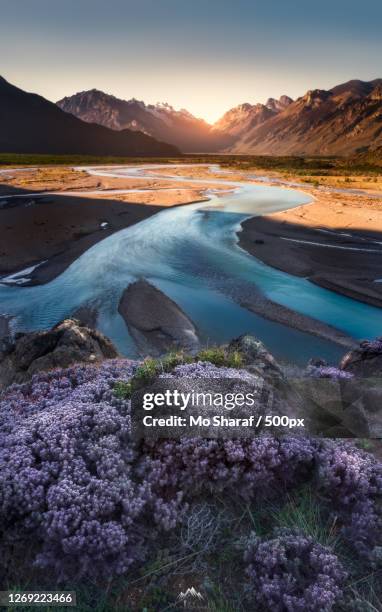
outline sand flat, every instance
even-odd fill
[[[174,181],[159,177],[146,179],[101,177],[90,175],[85,171],[64,167],[9,169],[0,176],[0,222],[2,229],[2,238],[0,246],[0,276],[11,275],[32,266],[38,266],[32,274],[30,284],[39,284],[48,282],[67,268],[73,261],[94,244],[115,232],[143,220],[167,207],[208,200],[204,191],[209,188],[226,193],[226,186],[210,183],[204,185]],[[134,190],[129,193],[125,190]]]
[[[319,285],[373,305],[382,306],[382,283],[377,281],[382,278],[382,200],[356,194],[303,189],[315,198],[312,203],[266,216],[253,218],[244,222],[239,237],[239,245],[266,263],[287,272],[304,277]]]

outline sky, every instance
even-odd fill
[[[134,97],[148,103],[167,102],[176,108],[185,108],[197,116],[213,122],[229,109],[243,102],[256,103],[285,94],[295,98],[314,88],[328,88],[353,78],[367,80],[382,77],[382,0],[374,0],[198,0],[0,0],[0,75],[25,90],[36,92],[53,101],[79,91],[96,88],[125,99]]]

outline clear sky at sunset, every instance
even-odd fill
[[[135,97],[149,103],[165,101],[177,108],[184,107],[196,115],[213,122],[228,109],[242,102],[264,102],[269,96],[276,97],[285,94],[296,97],[313,88],[328,88],[352,78],[368,80],[382,76],[382,0],[319,0],[269,0],[265,2],[256,0],[108,0],[0,0],[0,74],[23,89],[37,92],[53,101],[81,90],[97,88],[123,98]]]

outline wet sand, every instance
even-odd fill
[[[91,246],[115,232],[134,224],[158,212],[162,207],[127,203],[115,200],[58,195],[47,195],[43,196],[14,198],[8,207],[0,209],[0,223],[2,228],[2,238],[0,248],[0,276],[10,275],[32,266],[38,266],[31,274],[29,284],[40,284],[48,282],[64,271],[69,265]]]
[[[3,238],[0,247],[0,276],[9,275],[33,266],[38,267],[27,275],[29,284],[42,284],[48,282],[64,271],[69,265],[91,246],[115,232],[147,218],[166,207],[208,199],[205,195],[205,188],[217,188],[223,194],[228,188],[213,183],[214,178],[222,177],[206,168],[158,169],[161,179],[119,179],[91,176],[85,172],[64,168],[46,168],[12,174],[11,170],[1,177],[0,194],[0,219],[3,229]],[[378,306],[382,306],[382,283],[374,283],[375,279],[382,278],[382,203],[378,200],[356,195],[334,193],[328,190],[323,192],[308,187],[301,189],[316,198],[313,203],[268,216],[252,218],[244,222],[239,237],[239,245],[269,265],[299,276],[305,277],[322,286]],[[350,346],[353,340],[333,328],[274,303],[259,295],[236,295],[232,297],[243,306],[262,316],[330,340],[343,346]],[[208,185],[166,181],[166,174],[188,175],[196,179],[211,179]],[[228,176],[232,180],[251,180],[242,173]],[[115,193],[116,189],[140,189],[131,193]],[[8,199],[1,194],[25,194],[20,197]],[[33,190],[56,191],[59,193],[33,193]]]
[[[135,224],[167,207],[209,200],[204,194],[206,187],[224,191],[222,185],[195,185],[157,179],[120,179],[92,176],[84,171],[61,168],[10,169],[2,172],[0,179],[0,224],[3,229],[0,247],[0,276],[5,277],[36,266],[33,271],[29,270],[25,275],[29,280],[23,286],[42,284],[50,281],[60,274],[75,260],[90,247],[115,232]],[[117,192],[128,189],[138,190],[129,193]]]
[[[322,193],[312,189],[315,199],[312,203],[270,215],[248,219],[242,225],[242,230],[239,234],[239,245],[265,263],[286,272],[307,278],[318,285],[378,307],[382,307],[382,282],[374,282],[382,278],[382,201],[364,196],[328,192]]]

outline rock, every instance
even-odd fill
[[[178,305],[159,290],[144,279],[140,279],[127,287],[123,293],[119,303],[118,309],[125,321],[140,351],[144,354],[161,355],[175,348],[183,348],[190,352],[196,352],[199,346],[199,342],[194,324],[181,309]]]
[[[353,433],[356,437],[375,438],[382,438],[382,379],[370,377],[361,379],[357,378],[341,383],[341,387],[343,408],[343,422]]]
[[[65,368],[75,363],[95,363],[107,358],[114,358],[119,355],[110,340],[97,331],[81,325],[79,321],[72,319],[67,319],[57,325],[50,330],[21,334],[17,334],[11,347],[7,352],[0,353],[0,390],[13,383],[21,383],[30,379],[35,373],[61,367]]]
[[[324,427],[336,425],[338,421],[320,410],[310,392],[306,387],[306,381],[300,377],[286,376],[282,368],[260,340],[247,334],[231,341],[228,349],[240,351],[244,361],[245,369],[263,380],[263,389],[262,400],[265,405],[267,414],[276,414],[282,416],[287,416],[292,419],[303,418],[305,422],[305,431],[314,434],[321,433]],[[278,427],[277,432],[281,432],[282,428]]]
[[[306,433],[317,435],[350,437],[365,436],[375,437],[381,430],[377,408],[382,403],[377,401],[382,394],[382,388],[377,385],[361,385],[359,380],[337,380],[307,376],[300,373],[287,373],[286,369],[281,367],[260,341],[249,335],[244,335],[232,341],[229,346],[229,350],[238,350],[242,355],[247,370],[263,378],[264,388],[268,395],[268,407],[278,414],[284,414],[292,418],[304,418]],[[319,359],[312,359],[309,363],[310,367],[326,366],[326,362]]]
[[[80,306],[76,311],[72,313],[71,317],[79,321],[82,326],[90,327],[91,328],[96,329],[97,325],[98,317],[98,307],[94,304],[85,304]]]
[[[340,365],[340,369],[353,373],[356,376],[361,378],[378,377],[382,378],[382,338],[378,338],[373,341],[365,341],[361,342],[359,348],[350,351],[342,358]]]
[[[324,360],[320,358],[310,358],[308,362],[308,367],[310,366],[315,368],[318,367],[324,367],[328,366],[328,363]]]
[[[10,324],[12,317],[5,315],[0,315],[0,354],[8,351],[12,341],[11,336],[11,329]]]
[[[342,397],[344,408],[344,424],[358,437],[382,438],[382,337],[374,340],[361,342],[358,348],[347,353],[340,362],[340,369],[353,374],[355,378],[342,385]]]
[[[229,345],[229,350],[235,351],[236,350],[240,352],[244,360],[245,366],[250,366],[253,371],[257,371],[263,375],[266,374],[276,375],[283,377],[282,371],[275,358],[271,355],[262,342],[249,334],[245,334],[231,341]]]

